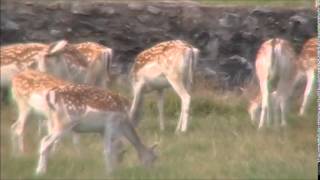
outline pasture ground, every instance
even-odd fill
[[[49,160],[48,173],[44,176],[37,177],[33,175],[37,163],[39,138],[36,134],[37,120],[35,115],[30,115],[30,122],[27,126],[27,139],[28,144],[27,154],[19,157],[13,157],[11,153],[10,138],[10,126],[17,116],[15,104],[1,107],[1,179],[51,179],[56,178],[71,179],[96,179],[100,178],[125,179],[261,179],[317,179],[317,130],[316,126],[317,106],[315,95],[305,117],[297,117],[297,105],[293,105],[288,118],[288,126],[284,128],[266,128],[257,132],[257,126],[252,124],[246,111],[247,102],[244,97],[233,93],[219,95],[206,91],[196,92],[193,98],[190,125],[187,133],[176,135],[174,131],[179,116],[180,104],[178,97],[170,90],[166,95],[165,107],[166,127],[165,132],[160,132],[157,117],[155,95],[148,95],[144,104],[145,110],[138,131],[145,143],[149,145],[160,139],[160,143],[157,150],[159,157],[153,168],[145,169],[139,166],[138,158],[132,146],[126,143],[127,152],[119,169],[111,175],[106,175],[103,156],[101,140],[99,136],[90,134],[81,135],[81,155],[77,154],[75,149],[71,142],[71,138],[66,137],[59,145],[56,152]]]

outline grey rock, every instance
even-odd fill
[[[203,20],[201,20],[202,16],[203,15],[201,10],[199,6],[194,5],[192,5],[187,6],[183,6],[182,9],[181,17],[182,15],[181,22],[181,26],[184,30],[189,31],[191,31],[199,27],[199,23]]]
[[[27,33],[26,32],[27,37],[25,38],[29,41],[37,41],[48,42],[53,40],[52,36],[50,36],[48,32],[44,31],[35,31]]]
[[[289,21],[294,22],[298,22],[299,23],[304,24],[308,22],[307,18],[300,15],[295,15],[291,17],[290,16]]]
[[[227,28],[231,27],[235,27],[239,26],[240,22],[240,16],[238,14],[232,13],[224,13],[223,17],[219,19],[219,24],[223,27],[227,27]]]
[[[144,24],[145,23],[149,21],[150,20],[150,16],[148,15],[142,14],[144,15],[141,15],[137,16],[138,21]]]
[[[141,3],[134,2],[130,2],[128,5],[128,9],[131,10],[139,10],[139,11],[144,9],[144,5]]]
[[[215,38],[210,40],[205,48],[206,51],[209,52],[208,55],[210,58],[210,59],[214,61],[218,59],[217,58],[219,54],[219,42],[218,38]]]
[[[250,15],[257,16],[264,15],[268,15],[272,14],[272,10],[268,8],[263,7],[259,7],[254,9],[250,12]]]
[[[4,30],[11,31],[15,31],[20,29],[20,26],[16,23],[15,22],[8,19],[2,18],[1,19],[1,29]]]
[[[152,14],[157,15],[161,12],[161,9],[158,8],[153,6],[147,6],[147,11]]]
[[[103,14],[112,15],[116,13],[114,12],[116,12],[114,8],[110,7],[101,7],[100,9],[99,7],[99,12]]]
[[[55,36],[55,37],[61,35],[61,31],[56,29],[52,29],[49,31],[50,35]]]
[[[73,2],[71,6],[71,12],[74,14],[89,15],[90,13],[88,10],[87,6],[86,5],[79,2]]]
[[[255,17],[249,16],[243,21],[242,25],[246,30],[250,32],[254,32],[260,28],[259,25],[258,19]]]

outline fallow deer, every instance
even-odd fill
[[[60,85],[65,85],[69,82],[63,81],[48,75],[46,76],[41,73],[37,71],[31,70],[27,70],[19,73],[13,77],[12,86],[13,96],[16,102],[18,109],[18,117],[11,127],[12,132],[12,136],[13,152],[17,153],[16,142],[18,142],[19,149],[21,153],[25,151],[24,140],[24,136],[25,126],[27,121],[27,117],[30,111],[34,108],[40,112],[48,118],[48,114],[45,113],[49,111],[49,107],[44,102],[44,100],[35,95],[30,93],[34,91],[44,93],[51,89]],[[50,127],[48,129],[50,132]]]
[[[72,50],[64,50],[67,43],[64,39],[48,45],[39,43],[23,43],[4,46],[0,48],[1,86],[1,87],[10,86],[12,77],[19,72],[26,69],[36,69],[41,71],[48,72],[52,71],[54,75],[65,78],[65,73],[67,73],[71,70],[68,69],[61,73],[62,69],[66,69],[65,68],[66,63],[73,65],[77,65],[82,68],[87,66],[87,65],[84,59],[74,54],[78,54]],[[56,61],[48,57],[55,57],[61,55],[68,57],[66,62],[62,61]]]
[[[127,110],[130,102],[124,97],[118,94],[91,86],[66,83],[50,75],[36,71],[28,70],[16,75],[13,79],[13,92],[18,101],[32,106],[32,107],[42,111],[49,116],[50,128],[49,134],[41,139],[40,154],[36,172],[38,174],[46,173],[49,151],[53,144],[61,139],[63,135],[69,132],[85,133],[90,132],[100,133],[103,137],[106,160],[107,165],[109,165],[109,171],[112,171],[118,161],[119,150],[117,144],[122,136],[129,140],[136,150],[140,159],[145,166],[150,166],[156,157],[152,148],[147,148],[141,141],[134,128],[128,118]]]
[[[6,46],[2,46],[0,50],[1,68],[1,90],[10,87],[12,78],[14,75],[26,69],[34,69],[52,74],[63,79],[79,83],[84,82],[83,78],[78,78],[84,71],[87,67],[86,59],[82,56],[78,50],[72,47],[67,46],[68,42],[64,40],[59,41],[55,42],[48,45],[39,43],[23,43],[10,45]],[[42,126],[40,120],[38,131],[39,135],[41,132]],[[83,77],[86,75],[84,73]]]
[[[196,63],[199,50],[186,42],[179,40],[174,40],[170,41],[162,42],[140,53],[136,58],[131,73],[134,97],[130,111],[130,116],[135,126],[139,123],[137,118],[139,109],[142,102],[143,94],[149,91],[156,90],[158,93],[158,107],[159,113],[160,129],[164,130],[163,113],[163,92],[165,88],[171,85],[175,91],[179,96],[181,100],[181,111],[178,124],[176,128],[176,132],[180,131],[183,132],[187,130],[188,116],[191,97],[190,95],[191,87],[193,80],[193,73]]]
[[[253,98],[249,100],[249,105],[247,110],[250,116],[252,123],[254,123],[258,121],[258,117],[260,117],[261,109],[261,104],[262,98],[260,93]],[[275,116],[275,113],[278,107],[277,107],[275,103],[277,102],[276,99],[276,91],[273,91],[271,94],[271,96],[270,101],[273,106],[272,107],[271,111]]]
[[[307,79],[306,87],[305,87],[302,104],[300,108],[299,114],[303,115],[311,93],[314,81],[315,71],[317,67],[316,61],[317,53],[316,51],[317,47],[317,38],[310,38],[304,45],[298,57],[296,55],[290,43],[284,40],[278,39],[273,39],[268,41],[263,44],[258,52],[256,63],[256,71],[259,81],[261,94],[251,101],[248,110],[251,116],[251,119],[255,119],[253,112],[264,106],[263,97],[267,100],[268,110],[270,106],[269,98],[268,96],[271,89],[270,85],[276,85],[271,82],[276,78],[278,79],[275,90],[272,95],[272,99],[271,103],[274,109],[280,107],[281,113],[281,119],[282,125],[286,125],[285,116],[287,101],[294,89],[297,81],[300,79],[301,75],[305,75]],[[259,128],[263,125],[263,111],[261,111]]]
[[[112,60],[112,49],[109,48],[94,42],[83,42],[85,43],[71,44],[84,56],[85,56],[87,61],[89,65],[88,67],[89,71],[87,74],[86,80],[85,80],[87,84],[94,85],[100,87],[105,88],[111,80],[110,75],[111,66]]]
[[[281,39],[277,38],[273,38],[263,43],[258,51],[255,64],[256,70],[256,74],[258,78],[260,87],[261,98],[261,112],[260,116],[259,129],[264,125],[265,117],[269,123],[271,116],[270,118],[271,107],[279,108],[281,115],[281,124],[282,126],[286,125],[286,120],[287,102],[294,88],[295,82],[296,81],[297,67],[296,55],[291,45],[288,41]],[[275,90],[275,102],[270,101],[270,93]],[[277,109],[274,113],[279,114]]]
[[[315,72],[317,69],[317,38],[311,38],[304,44],[300,54],[298,58],[298,68],[300,73],[306,76],[307,82],[306,81],[306,86],[304,92],[302,104],[299,111],[299,115],[303,115],[311,95],[313,84],[314,84]]]

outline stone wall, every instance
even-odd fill
[[[245,78],[252,72],[252,65],[257,49],[262,42],[271,37],[282,37],[291,41],[298,52],[306,39],[316,35],[316,13],[310,9],[303,8],[295,9],[250,7],[217,7],[188,2],[179,3],[169,2],[156,3],[146,2],[133,2],[123,3],[111,2],[75,1],[55,2],[47,1],[27,1],[7,0],[1,2],[1,32],[0,41],[1,45],[19,42],[28,42],[32,41],[43,42],[49,42],[64,38],[72,42],[93,41],[101,43],[114,49],[115,59],[116,64],[123,65],[123,71],[127,71],[135,56],[144,49],[160,41],[175,39],[184,39],[200,49],[201,53],[198,69],[208,78],[213,76],[234,86],[241,84]]]

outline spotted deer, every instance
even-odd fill
[[[163,90],[171,85],[180,98],[182,103],[180,116],[178,124],[176,128],[176,132],[180,131],[183,132],[187,131],[188,116],[191,97],[190,95],[191,85],[193,81],[193,73],[196,63],[199,50],[186,42],[179,40],[173,40],[171,41],[162,42],[142,52],[136,57],[131,73],[134,97],[130,111],[130,116],[135,126],[138,124],[138,112],[142,102],[143,94],[155,90],[158,94],[158,105],[160,129],[164,131],[163,112]]]
[[[277,108],[280,108],[281,112],[281,119],[282,125],[286,124],[285,116],[287,103],[288,99],[295,88],[297,82],[302,76],[306,76],[307,82],[304,92],[302,104],[300,108],[299,114],[303,115],[311,93],[314,80],[315,72],[317,67],[316,62],[317,52],[316,54],[317,38],[310,38],[304,45],[299,55],[297,57],[289,42],[279,39],[274,39],[267,41],[263,44],[258,52],[256,63],[256,72],[260,85],[260,94],[250,101],[250,104],[248,110],[252,120],[256,119],[256,113],[261,109],[259,128],[263,126],[263,111],[264,103],[267,104],[267,117],[268,115],[269,107],[274,107],[273,113],[277,113]],[[269,96],[270,91],[273,91],[271,103]],[[271,82],[278,79],[277,84]],[[263,98],[265,98],[265,103]]]
[[[49,44],[33,43],[23,43],[10,45],[6,46],[2,46],[0,50],[1,64],[1,91],[6,88],[10,87],[13,76],[18,73],[26,69],[35,69],[40,71],[49,73],[66,80],[78,83],[83,83],[86,70],[88,65],[85,58],[75,48],[68,46],[68,42],[65,40],[61,40]],[[42,121],[39,121],[38,133],[41,134],[43,128]]]
[[[317,69],[317,38],[311,38],[304,44],[298,58],[298,63],[297,63],[300,74],[305,75],[307,82],[306,81],[306,86],[304,92],[302,104],[299,111],[299,115],[303,115],[311,95],[312,89],[314,82],[315,77],[315,73]]]
[[[0,47],[0,58],[1,62],[0,66],[1,70],[1,88],[9,87],[11,83],[12,77],[19,72],[28,69],[36,69],[45,72],[51,73],[62,78],[69,80],[74,80],[71,78],[69,78],[72,68],[76,67],[76,69],[82,69],[87,66],[86,61],[73,50],[71,48],[65,49],[68,41],[62,40],[49,44],[50,45],[39,43],[22,43],[4,46]],[[61,56],[67,57],[65,61],[55,59]]]
[[[24,135],[25,128],[27,121],[27,117],[30,112],[33,108],[44,115],[45,115],[47,119],[50,115],[45,112],[49,112],[49,108],[42,98],[37,95],[32,94],[32,92],[41,92],[45,93],[49,90],[60,85],[64,85],[69,82],[52,77],[54,76],[44,75],[44,74],[34,70],[27,70],[19,73],[13,77],[12,84],[12,92],[18,108],[18,117],[11,127],[12,135],[13,152],[17,154],[17,143],[20,152],[25,152]],[[48,129],[50,132],[50,127]]]
[[[262,98],[260,93],[254,97],[249,100],[249,105],[247,110],[250,116],[250,118],[252,122],[253,123],[257,122],[259,117],[260,117],[261,109],[261,104]],[[276,91],[274,91],[271,93],[271,97],[270,99],[271,103],[275,106],[272,106],[271,112],[275,115],[277,108],[274,104],[276,103]]]
[[[270,123],[271,115],[271,107],[275,107],[276,109],[274,113],[278,114],[279,109],[281,116],[281,124],[282,126],[286,125],[286,116],[287,106],[288,100],[293,90],[296,79],[297,70],[296,59],[296,55],[291,44],[287,41],[283,39],[278,38],[274,38],[264,42],[259,49],[256,58],[255,66],[256,68],[256,74],[258,78],[259,82],[261,98],[261,109],[259,127],[260,129],[264,124],[265,118]],[[274,102],[270,101],[270,94],[272,91],[276,91],[275,98]]]
[[[97,43],[93,42],[82,42],[84,43],[72,44],[73,48],[74,47],[85,57],[89,65],[88,68],[89,69],[85,81],[88,84],[93,85],[104,88],[108,85],[111,80],[110,74],[112,59],[113,50],[109,48]]]
[[[50,132],[41,140],[38,165],[37,164],[36,174],[42,174],[46,172],[49,152],[54,143],[59,141],[67,132],[86,133],[100,133],[103,138],[107,166],[109,167],[108,172],[112,171],[117,166],[119,151],[118,144],[122,135],[133,145],[137,152],[140,159],[145,166],[151,166],[156,157],[152,148],[147,148],[140,139],[128,118],[129,101],[123,96],[95,87],[84,85],[78,85],[64,82],[50,75],[32,70],[28,70],[18,74],[13,79],[13,91],[16,98],[19,103],[24,105],[28,104],[34,108],[39,110],[48,115],[48,119],[50,126]],[[22,127],[24,123],[20,118],[16,125]]]

